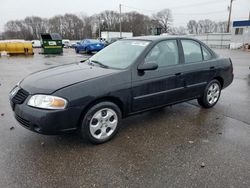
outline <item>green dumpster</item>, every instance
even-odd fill
[[[62,39],[60,35],[58,33],[54,33],[48,34],[50,33],[44,33],[46,34],[41,34],[41,40],[42,48],[42,52],[40,53],[45,54],[59,54],[63,53],[62,43]]]

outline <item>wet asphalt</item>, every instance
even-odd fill
[[[235,78],[233,84],[224,90],[218,103],[213,109],[202,109],[195,100],[130,117],[122,121],[121,129],[115,138],[106,144],[98,145],[91,145],[76,134],[56,136],[44,136],[29,131],[20,126],[14,118],[8,100],[8,93],[15,84],[25,76],[35,71],[50,67],[79,61],[87,55],[76,55],[73,50],[64,50],[64,56],[46,56],[38,54],[36,49],[36,55],[29,57],[18,56],[14,57],[0,57],[0,184],[0,188],[27,187],[147,187],[232,187],[250,187],[250,56],[250,52],[223,50],[216,50],[219,54],[230,57],[233,61]]]

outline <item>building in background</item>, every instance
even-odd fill
[[[239,21],[233,21],[232,34],[230,48],[232,49],[236,49],[242,47],[244,45],[250,45],[250,20],[243,20]]]

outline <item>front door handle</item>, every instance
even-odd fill
[[[181,73],[177,73],[174,75],[179,76],[181,75]]]

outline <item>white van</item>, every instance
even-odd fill
[[[33,40],[31,41],[32,43],[32,47],[35,48],[41,48],[41,41],[39,40]]]
[[[63,39],[62,42],[63,47],[65,48],[69,48],[70,46],[70,40],[68,39]]]

